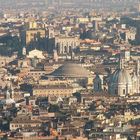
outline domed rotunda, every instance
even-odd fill
[[[65,63],[65,64],[61,66],[52,73],[53,76],[58,77],[70,77],[73,78],[71,77],[78,78],[84,78],[91,77],[92,76],[90,72],[79,64],[73,63]]]
[[[92,85],[93,83],[93,76],[91,72],[85,68],[80,64],[69,62],[67,62],[65,63],[49,75],[47,76],[49,77],[58,78],[59,80],[63,79],[77,83],[82,86]]]

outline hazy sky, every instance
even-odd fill
[[[60,5],[70,5],[70,3],[74,3],[73,4],[78,6],[85,5],[94,5],[92,6],[100,5],[105,6],[105,7],[109,5],[123,5],[127,7],[128,5],[132,6],[130,5],[134,6],[135,5],[136,7],[136,3],[140,0],[0,0],[0,7],[6,7],[10,6],[10,7],[19,5],[21,6],[23,6],[21,5],[30,7],[35,6],[37,6],[35,7],[42,5],[42,6],[46,6],[48,2],[48,5],[53,3],[54,4],[60,3],[58,4]],[[121,3],[123,4],[120,4]]]

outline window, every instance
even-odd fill
[[[115,94],[117,94],[117,89],[115,89]]]
[[[125,89],[123,89],[123,95],[125,95]]]

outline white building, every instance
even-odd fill
[[[32,60],[32,58],[45,59],[45,56],[44,56],[42,51],[35,49],[31,51],[30,51],[28,55],[27,54],[27,58],[31,58]]]
[[[125,41],[128,42],[130,41],[128,40],[135,40],[136,34],[136,29],[134,28],[129,29],[131,30],[126,30],[125,35]]]
[[[132,95],[136,93],[139,93],[139,89],[140,87],[139,83],[140,77],[140,71],[139,73],[140,68],[139,59],[137,62],[137,69],[135,73],[134,71],[134,73],[130,75],[129,71],[125,68],[123,63],[124,63],[122,59],[120,62],[120,68],[115,70],[115,72],[114,73],[110,75],[110,79],[108,83],[108,89],[110,94],[118,95],[121,96],[125,96]]]

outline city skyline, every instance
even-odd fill
[[[0,0],[0,139],[3,140],[140,140],[140,4],[139,0]]]

